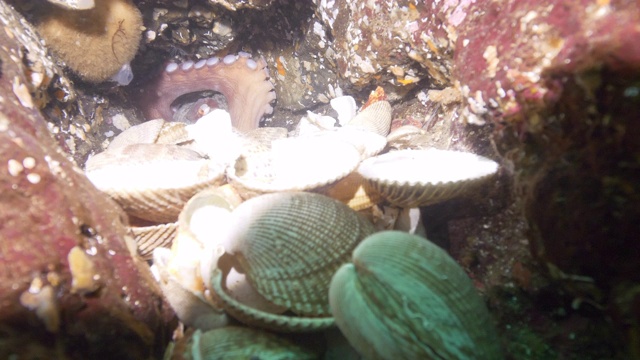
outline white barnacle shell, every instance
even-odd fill
[[[498,164],[490,159],[471,153],[435,149],[421,150],[401,150],[391,152],[366,159],[359,165],[358,172],[367,182],[370,190],[378,193],[393,205],[401,207],[419,207],[443,201],[469,193],[488,180],[498,169]]]
[[[344,265],[334,274],[329,291],[330,305],[338,326],[349,341],[366,359],[501,359],[502,355],[497,335],[484,302],[477,293],[470,279],[459,265],[444,251],[424,238],[398,231],[384,231],[367,237],[354,251],[352,263]]]

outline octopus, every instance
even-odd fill
[[[257,128],[262,117],[273,112],[273,108],[271,104],[276,98],[273,84],[271,83],[266,61],[262,58],[255,60],[248,53],[240,52],[234,55],[228,55],[222,58],[214,57],[197,61],[187,61],[180,64],[173,62],[168,63],[160,75],[155,79],[141,92],[139,102],[146,120],[161,118],[167,121],[178,121],[193,122],[199,117],[207,113],[210,108],[222,107],[220,103],[225,102],[231,117],[232,124],[238,131],[245,132]],[[211,98],[204,98],[198,99],[182,118],[178,119],[177,112],[179,99],[187,95],[206,91],[214,92],[223,96],[222,101]]]

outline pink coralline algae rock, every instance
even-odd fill
[[[56,145],[40,113],[35,107],[28,90],[23,59],[25,48],[20,42],[25,36],[8,16],[3,16],[3,28],[0,32],[0,95],[0,219],[0,358],[26,358],[91,359],[103,358],[140,359],[160,356],[175,324],[174,315],[151,276],[148,266],[134,256],[126,234],[122,211],[104,195],[99,193],[79,169]]]
[[[495,125],[495,142],[500,152],[513,166],[516,191],[520,194],[528,222],[532,253],[543,261],[553,278],[562,282],[575,299],[574,309],[586,303],[614,317],[627,345],[636,342],[640,333],[640,264],[637,260],[640,244],[637,240],[640,214],[640,121],[640,10],[637,1],[568,1],[549,0],[536,2],[514,1],[477,1],[469,7],[458,28],[453,74],[467,103],[464,113],[468,122],[479,124],[486,122]],[[640,356],[640,348],[630,346],[631,357]]]

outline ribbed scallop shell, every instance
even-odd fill
[[[320,331],[326,329],[335,325],[334,318],[330,316],[318,317],[311,317],[291,316],[271,313],[256,309],[248,306],[229,295],[223,284],[225,280],[221,270],[214,270],[211,279],[211,288],[215,293],[217,297],[222,304],[226,312],[236,319],[250,326],[280,332],[291,333],[304,332],[302,333]]]
[[[270,359],[293,360],[317,359],[318,355],[307,349],[279,336],[263,331],[243,327],[229,326],[204,332],[198,330],[189,336],[181,340],[174,348],[171,359],[201,359],[205,360],[214,359]]]
[[[369,190],[377,192],[393,205],[401,207],[419,207],[443,201],[469,193],[491,177],[498,170],[498,164],[492,160],[470,153],[433,149],[425,150],[401,150],[388,153],[367,159],[361,163],[357,171],[367,180]]]
[[[187,200],[198,191],[222,183],[224,174],[224,166],[203,158],[197,152],[174,145],[160,144],[135,144],[124,146],[95,155],[87,161],[86,174],[96,187],[110,195],[128,214],[143,219],[160,223],[175,222],[179,213]]]
[[[502,355],[498,339],[486,307],[466,273],[446,252],[424,238],[397,231],[386,231],[369,236],[353,252],[353,263],[344,265],[333,277],[329,293],[331,307],[338,326],[349,341],[365,358],[376,359],[501,359]]]
[[[132,226],[130,229],[133,235],[137,245],[138,253],[144,260],[151,260],[154,248],[162,247],[169,248],[171,245],[176,234],[177,228],[177,223],[166,223],[168,224],[163,224],[144,226]]]
[[[112,150],[121,147],[134,144],[176,144],[189,141],[189,136],[185,123],[175,122],[167,122],[162,119],[153,119],[131,127],[119,134],[109,143],[108,150]]]
[[[390,130],[392,117],[392,108],[389,102],[385,101],[378,101],[371,104],[355,116],[345,127],[355,127],[368,130],[385,137],[387,136]]]
[[[271,150],[257,153],[246,153],[237,160],[235,166],[227,168],[227,175],[231,184],[236,188],[243,198],[247,198],[266,193],[286,191],[297,191],[313,189],[333,182],[342,178],[354,170],[360,162],[360,153],[350,144],[335,137],[306,137],[282,139],[273,142]]]
[[[329,281],[337,268],[348,260],[353,249],[365,237],[374,232],[373,225],[342,203],[322,195],[302,192],[287,192],[263,195],[246,201],[232,212],[231,230],[227,239],[226,251],[234,256],[236,264],[240,267],[239,271],[244,272],[252,286],[268,300],[278,305],[287,307],[297,314],[326,316],[330,314],[327,293]]]

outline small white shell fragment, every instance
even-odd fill
[[[297,135],[300,136],[313,135],[325,131],[334,129],[336,122],[334,118],[327,116],[323,116],[307,110],[307,115],[301,118],[297,126]]]
[[[393,229],[421,236],[426,237],[426,231],[422,222],[421,212],[419,208],[405,208],[401,209]]]
[[[338,113],[338,120],[340,125],[344,126],[355,117],[357,109],[356,103],[353,97],[349,96],[340,96],[330,100],[330,104],[333,109]]]
[[[169,272],[168,267],[169,259],[172,257],[171,250],[164,248],[156,248],[153,254],[154,264],[152,268],[158,279],[159,284],[167,300],[176,313],[179,319],[188,326],[192,326],[198,329],[207,330],[224,326],[228,323],[228,319],[225,313],[203,298],[189,289],[178,279]]]
[[[232,163],[240,154],[241,143],[240,139],[233,131],[230,114],[226,111],[222,109],[215,109],[197,120],[195,124],[189,125],[185,127],[191,139],[195,140],[198,149],[207,154],[210,158],[214,158],[221,163],[228,164]]]

